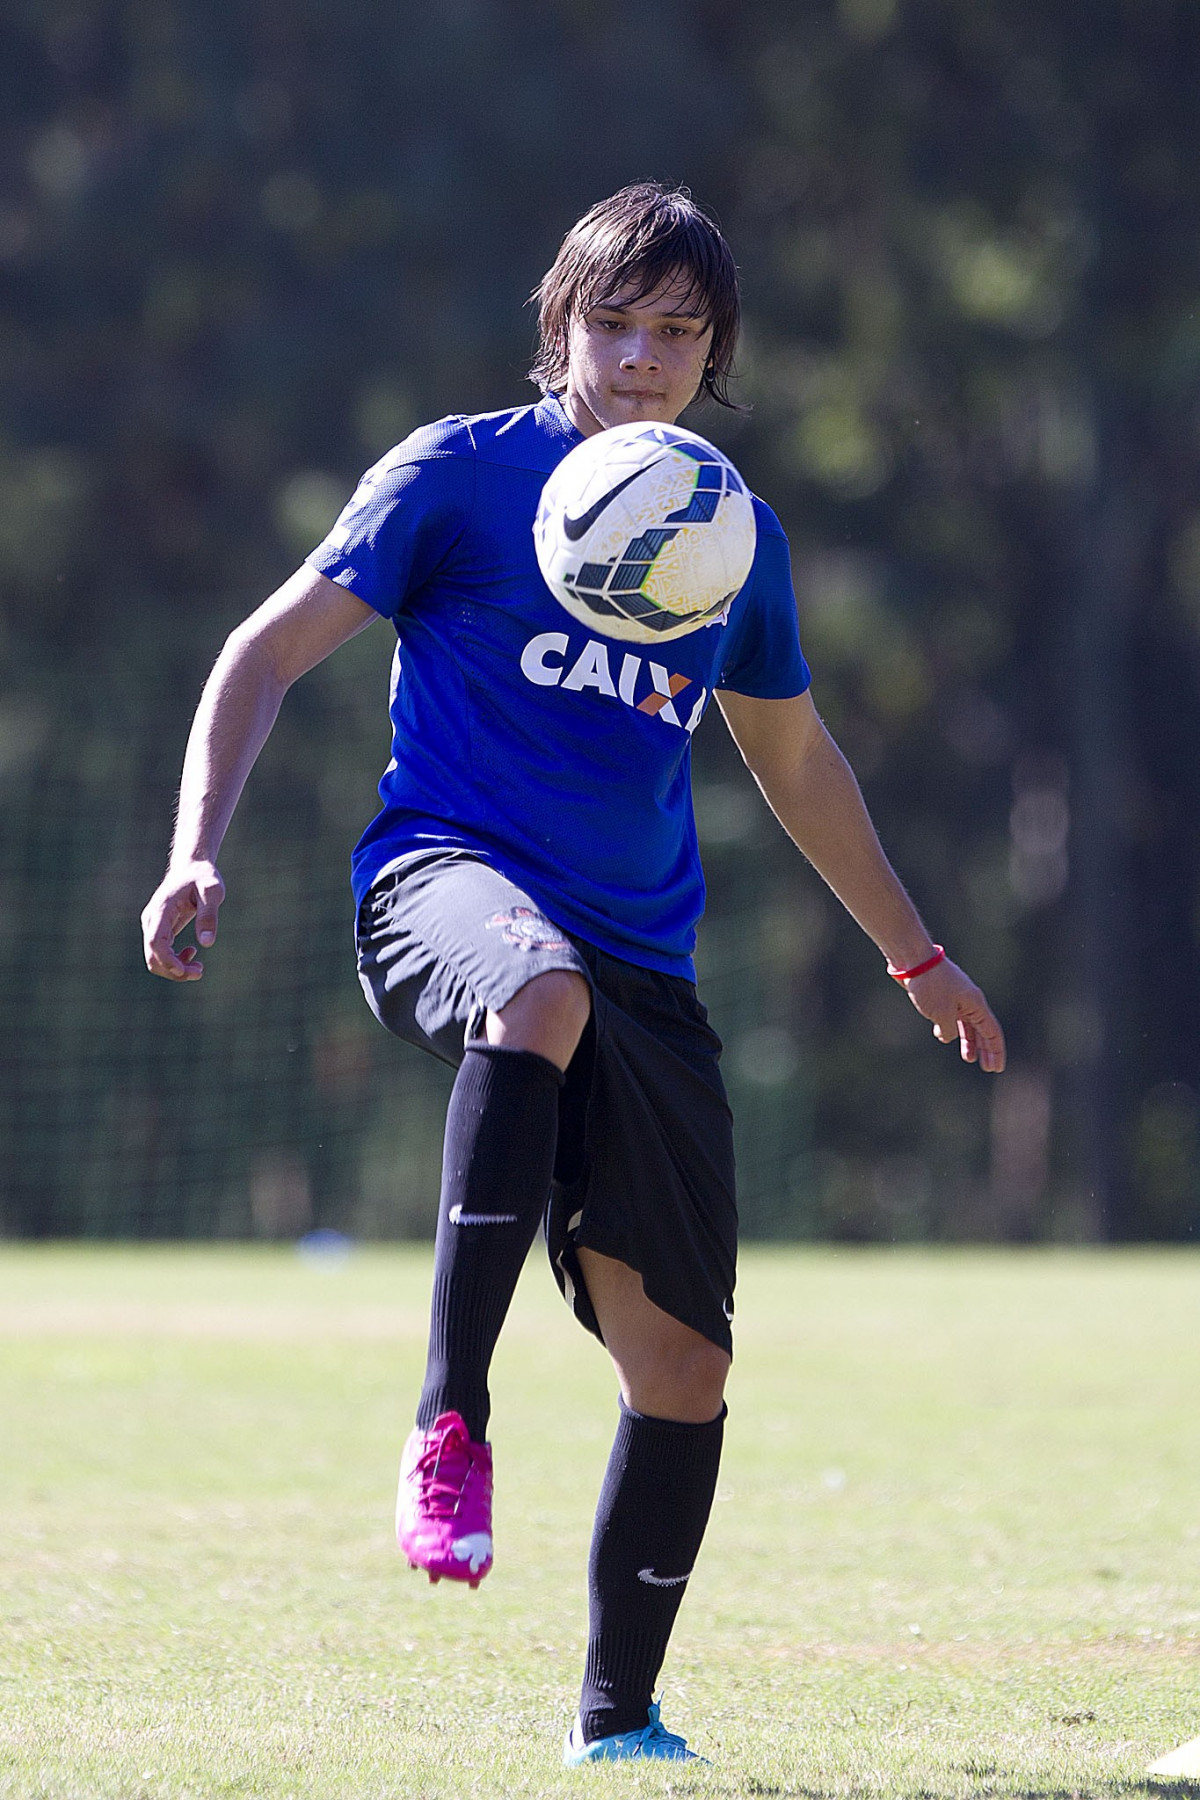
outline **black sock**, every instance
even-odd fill
[[[643,1416],[623,1407],[597,1510],[589,1564],[589,1640],[580,1708],[584,1742],[643,1727],[678,1608],[708,1522],[719,1467],[725,1410],[709,1424],[686,1424]]]
[[[425,1430],[447,1409],[461,1413],[473,1442],[485,1441],[490,1407],[487,1379],[492,1353],[549,1194],[556,1148],[558,1099],[563,1078],[552,1062],[534,1053],[475,1043],[465,1051],[447,1111],[427,1367],[416,1423]]]

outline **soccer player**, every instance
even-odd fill
[[[539,403],[487,416],[453,416],[416,432],[369,471],[324,543],[227,641],[204,691],[188,743],[170,868],[143,913],[148,968],[176,982],[199,979],[225,890],[215,860],[239,794],[291,682],[381,615],[399,633],[392,687],[393,756],[379,786],[383,805],[353,854],[361,982],[382,1024],[458,1068],[447,1116],[426,1378],[402,1465],[396,1524],[401,1550],[433,1579],[482,1580],[492,1563],[488,1366],[524,1260],[543,1219],[554,1273],[577,1317],[609,1350],[621,1390],[618,1430],[597,1510],[589,1566],[589,1636],[578,1716],[566,1740],[565,1762],[693,1755],[659,1720],[652,1691],[705,1529],[717,1479],[731,1348],[736,1232],[731,1122],[718,1065],[720,1045],[695,994],[692,949],[704,898],[689,786],[691,734],[714,692],[739,749],[781,823],[877,946],[938,1039],[991,1072],[1004,1067],[1003,1033],[979,990],[934,943],[881,850],[852,773],[815,711],[800,645],[786,538],[772,511],[758,500],[754,568],[724,622],[662,644],[650,659],[623,660],[619,690],[594,639],[559,608],[537,570],[531,526],[546,477],[580,439],[622,422],[673,422],[698,397],[725,404],[740,320],[737,272],[722,233],[685,192],[639,183],[596,206],[570,230],[540,288]],[[192,919],[199,950],[172,942]]]

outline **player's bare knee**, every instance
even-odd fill
[[[731,1364],[727,1354],[709,1341],[690,1331],[686,1338],[678,1336],[635,1369],[626,1368],[627,1399],[635,1411],[685,1423],[706,1423],[720,1413],[726,1381]]]
[[[498,1015],[503,1021],[511,1016],[533,1021],[557,1035],[579,1039],[587,1023],[591,1008],[591,993],[587,980],[571,970],[550,970],[533,977]]]
[[[571,970],[548,970],[530,979],[504,1007],[487,1015],[487,1041],[509,1048],[528,1050],[543,1056],[564,1070],[579,1043],[591,1012],[591,990],[585,978]]]
[[[727,1354],[717,1346],[706,1340],[701,1340],[688,1350],[679,1373],[683,1388],[692,1398],[695,1405],[705,1410],[709,1416],[715,1416],[723,1402],[724,1388],[732,1362]]]
[[[539,997],[547,1005],[559,1027],[581,1036],[591,1012],[591,989],[585,978],[571,970],[553,970],[534,978],[529,987],[538,989]]]

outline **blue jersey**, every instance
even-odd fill
[[[438,844],[468,848],[522,887],[553,921],[614,956],[689,978],[704,890],[690,794],[690,739],[715,688],[773,699],[801,694],[810,681],[799,643],[787,541],[771,510],[756,500],[758,543],[751,575],[722,623],[652,647],[613,641],[573,620],[549,591],[536,564],[532,526],[544,481],[580,437],[555,397],[532,406],[474,418],[452,417],[417,431],[368,471],[332,531],[307,562],[394,622],[398,636],[392,683],[393,755],[379,786],[383,805],[353,853],[353,882],[359,900],[386,865],[408,852]]]

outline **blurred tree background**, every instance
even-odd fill
[[[781,838],[713,715],[696,737],[697,802],[711,889],[700,962],[739,1115],[744,1214],[751,1234],[879,1239],[1182,1239],[1200,1220],[1196,662],[1200,617],[1200,160],[1195,98],[1200,12],[1185,0],[691,0],[364,0],[346,9],[306,0],[8,0],[0,28],[0,1223],[7,1234],[291,1235],[317,1223],[375,1235],[422,1235],[432,1223],[445,1072],[385,1037],[354,984],[346,862],[386,755],[387,630],[376,627],[297,687],[252,781],[222,862],[231,893],[202,987],[179,991],[143,973],[135,917],[159,874],[188,719],[222,635],[312,548],[367,463],[421,419],[522,403],[533,330],[524,300],[579,212],[631,178],[682,180],[721,217],[745,272],[744,417],[697,413],[789,528],[817,702],[856,766],[884,839],[935,931],[983,984],[1010,1028],[1011,1072],[989,1082],[936,1046],[876,956]]]

